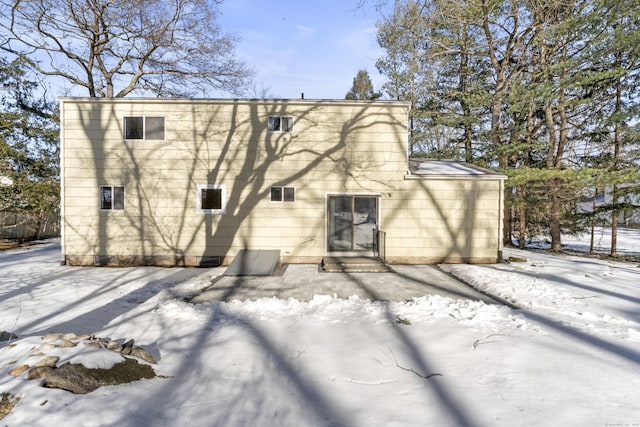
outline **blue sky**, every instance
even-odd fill
[[[299,98],[302,91],[307,99],[343,99],[349,89],[358,70],[364,67],[369,73],[377,91],[385,79],[376,71],[375,62],[383,54],[376,41],[375,23],[379,16],[369,3],[365,9],[356,10],[357,0],[328,0],[322,1],[300,0],[226,0],[221,6],[220,24],[225,31],[237,34],[241,39],[237,52],[238,57],[255,70],[256,93],[248,93],[247,96],[258,95],[261,89],[267,89],[269,96],[279,98]]]

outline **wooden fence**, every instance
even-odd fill
[[[10,212],[0,212],[0,239],[19,242],[51,238],[60,236],[60,218],[57,212],[44,216],[33,214]]]

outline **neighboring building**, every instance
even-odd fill
[[[619,187],[624,191],[624,195],[618,197],[618,204],[627,208],[618,213],[618,225],[623,226],[636,226],[640,225],[640,184],[624,184]],[[591,214],[596,210],[601,210],[596,215],[596,222],[600,224],[606,224],[611,225],[611,220],[612,214],[609,209],[613,204],[612,188],[607,188],[604,193],[599,192],[595,198],[593,196],[585,199],[577,203],[576,210],[577,214]]]
[[[62,261],[70,265],[199,265],[228,264],[241,249],[279,249],[282,263],[318,263],[329,254],[373,254],[382,251],[389,263],[421,263],[454,262],[493,263],[501,258],[503,175],[457,162],[408,160],[408,103],[389,101],[162,99],[63,98],[61,104]]]

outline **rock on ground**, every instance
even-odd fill
[[[102,386],[122,384],[143,379],[155,378],[155,373],[152,367],[148,365],[139,363],[134,359],[127,359],[119,363],[108,369],[98,368],[88,368],[80,364],[75,364],[67,363],[57,368],[43,367],[38,369],[38,376],[45,379],[44,386],[52,388],[60,388],[78,394],[86,394]]]

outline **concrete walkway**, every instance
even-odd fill
[[[483,301],[488,304],[501,304],[497,300],[479,292],[441,271],[434,266],[426,265],[392,265],[393,272],[381,273],[330,273],[322,272],[318,265],[304,264],[288,264],[280,275],[263,277],[249,276],[219,276],[213,281],[212,285],[199,295],[195,296],[191,301],[197,303],[214,301],[251,300],[274,297],[282,299],[293,298],[302,301],[309,301],[316,295],[328,295],[346,299],[351,296],[377,301],[408,301],[415,297],[430,295],[439,295],[453,298]]]

